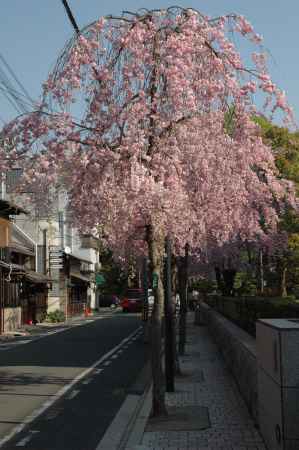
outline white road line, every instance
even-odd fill
[[[110,358],[114,359],[118,358],[118,354],[114,355]]]
[[[52,420],[58,416],[60,412],[60,410],[54,410],[54,411],[47,415],[46,419],[48,420]]]
[[[95,374],[99,374],[104,370],[102,369],[97,369],[93,372],[95,372]]]
[[[80,390],[74,390],[74,392],[73,390],[67,398],[69,400],[73,399],[74,398],[79,394]]]
[[[92,372],[95,368],[101,364],[117,351],[125,344],[138,332],[141,326],[127,337],[122,340],[118,345],[113,348],[88,368],[76,376],[70,383],[66,385],[62,388],[54,395],[50,399],[45,402],[38,408],[25,418],[22,423],[21,423],[15,427],[6,435],[0,440],[0,449],[8,441],[14,437],[18,433],[22,431],[25,427],[27,425],[34,421],[37,417],[41,415],[59,399],[63,396],[76,384]]]
[[[102,365],[107,366],[111,364],[111,361],[108,361],[106,362]]]
[[[19,447],[25,446],[31,439],[32,437],[32,435],[28,435],[30,436],[27,436],[17,443],[16,446]]]
[[[17,447],[22,447],[24,446],[30,441],[34,434],[39,433],[39,431],[35,430],[29,430],[29,435],[25,437],[16,444]]]
[[[33,338],[28,340],[23,340],[12,342],[11,341],[10,345],[14,345],[14,346],[27,344],[33,340],[31,339],[35,339]]]
[[[57,334],[71,329],[78,326],[83,326],[87,324],[87,323],[91,321],[93,322],[97,320],[103,319],[105,317],[95,317],[97,318],[87,320],[86,322],[78,323],[79,324],[74,323],[72,324],[66,325],[62,328],[48,331],[44,334],[36,336],[31,336],[31,338],[27,340],[15,342],[8,343],[8,347],[7,344],[3,344],[5,345],[0,344],[0,350],[8,350],[12,348],[17,345],[22,344],[22,345],[42,339],[51,335]],[[1,446],[1,442],[0,440],[0,444]]]

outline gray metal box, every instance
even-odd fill
[[[259,416],[260,428],[269,450],[299,450],[299,320],[293,319],[263,319],[257,321],[256,329],[258,372],[258,382]]]

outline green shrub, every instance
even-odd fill
[[[64,322],[65,320],[65,315],[63,311],[56,309],[58,310],[53,311],[48,313],[46,317],[46,321],[52,323]]]
[[[238,296],[248,295],[252,295],[256,294],[257,289],[256,282],[255,278],[254,278],[250,276],[244,272],[240,272],[236,274],[234,285],[235,295]]]

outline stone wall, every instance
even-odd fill
[[[218,346],[229,369],[233,375],[242,396],[247,405],[250,413],[255,422],[258,423],[258,394],[257,371],[256,343],[255,339],[204,303],[201,303],[200,310],[200,317],[203,324],[207,325],[210,332]]]

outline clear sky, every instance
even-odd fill
[[[143,7],[150,8],[161,8],[177,4],[184,7],[193,7],[208,15],[213,16],[233,12],[243,14],[251,22],[258,33],[263,35],[265,47],[271,52],[270,71],[274,80],[287,94],[290,104],[294,109],[297,123],[299,123],[299,105],[298,90],[299,60],[298,54],[299,34],[298,18],[299,14],[299,0],[291,0],[184,0],[176,2],[157,0],[146,1],[127,0],[122,2],[115,0],[68,0],[70,6],[80,28],[105,14],[120,14],[123,9],[133,11]],[[48,74],[65,42],[72,36],[73,31],[63,8],[61,0],[1,0],[0,11],[0,51],[32,97],[36,99],[40,96],[42,82],[46,79]],[[0,118],[6,122],[17,114],[0,92]],[[0,68],[5,68],[0,60]]]

